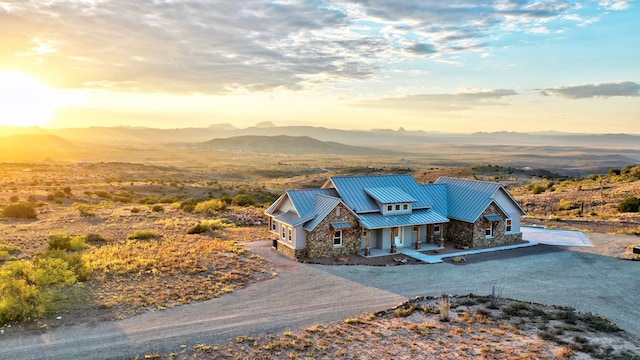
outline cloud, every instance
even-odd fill
[[[539,30],[541,20],[548,26],[549,22],[575,13],[579,7],[560,0],[533,2],[518,0],[296,0],[280,1],[260,0],[242,1],[230,0],[150,1],[128,0],[5,0],[0,2],[0,66],[42,75],[51,86],[69,88],[86,87],[135,92],[222,93],[237,90],[262,91],[282,88],[295,89],[324,85],[343,80],[356,81],[373,78],[389,61],[397,63],[417,57],[429,58],[445,54],[477,51],[490,46],[496,32]],[[619,0],[601,0],[600,5],[609,8],[622,8],[626,2]]]
[[[514,90],[504,89],[496,89],[484,90],[467,90],[453,94],[423,94],[409,95],[397,97],[389,97],[363,101],[354,104],[355,106],[375,108],[382,108],[398,110],[415,111],[452,111],[463,110],[478,106],[499,105],[506,105],[505,99],[518,94]]]
[[[571,99],[596,98],[621,97],[636,97],[640,96],[640,84],[629,81],[624,82],[593,84],[574,86],[568,86],[540,89],[536,89],[541,95],[546,96],[553,95]]]

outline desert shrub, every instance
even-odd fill
[[[112,199],[112,195],[108,192],[103,190],[97,190],[99,191],[95,191],[95,195],[101,198],[110,199]]]
[[[49,236],[48,249],[51,250],[55,250],[76,251],[84,249],[88,247],[86,243],[86,237],[82,236],[78,236],[72,237],[66,234],[53,234]]]
[[[37,200],[36,196],[34,195],[29,195],[27,201],[33,203],[35,203]]]
[[[217,199],[213,199],[202,202],[195,205],[194,210],[196,212],[202,212],[213,216],[216,212],[226,209],[227,205],[224,201]]]
[[[60,249],[54,250],[49,250],[37,256],[35,260],[36,264],[43,259],[59,259],[67,263],[69,268],[73,272],[76,277],[76,280],[83,282],[88,280],[90,270],[83,259],[81,253],[68,253],[67,251]]]
[[[108,240],[104,238],[104,237],[98,234],[92,233],[90,233],[84,236],[86,242],[92,243],[99,242],[104,242]]]
[[[21,199],[16,195],[14,195],[9,198],[9,200],[10,202],[15,203],[19,201]]]
[[[573,205],[571,201],[570,200],[560,199],[559,204],[559,209],[562,210],[571,210]]]
[[[197,199],[193,198],[189,198],[185,200],[184,200],[179,203],[179,208],[184,211],[190,213],[194,211],[196,206],[198,202]]]
[[[157,204],[153,206],[151,210],[154,212],[160,212],[164,211],[164,207],[161,205]]]
[[[232,200],[232,204],[239,206],[253,206],[257,205],[255,200],[251,195],[247,194],[236,194],[233,198]]]
[[[640,198],[633,196],[625,199],[620,203],[619,203],[617,207],[620,212],[640,212]]]
[[[5,217],[19,218],[26,219],[37,219],[37,214],[34,208],[34,205],[30,203],[17,203],[8,205],[3,209],[2,214]]]
[[[74,203],[73,202],[72,207],[79,212],[81,216],[86,217],[90,217],[95,216],[95,206],[89,204],[83,203]]]
[[[528,184],[525,188],[530,191],[534,194],[540,194],[546,191],[547,189],[548,188],[544,185],[540,183],[536,183],[534,184]]]
[[[140,213],[141,211],[141,209],[137,207],[134,207],[130,209],[131,213]]]
[[[17,246],[5,244],[0,244],[0,261],[4,261],[12,259],[14,255],[19,254],[22,250]]]
[[[63,190],[63,192],[68,195],[70,195],[72,190],[71,189],[71,188],[67,186],[68,187],[64,187]]]
[[[57,304],[67,298],[60,289],[74,284],[77,280],[75,273],[70,267],[68,262],[60,258],[50,257],[42,257],[33,261],[21,260],[9,262],[0,268],[0,324],[5,324],[14,321],[22,321],[28,318],[34,318],[42,316],[56,308]]]
[[[445,294],[443,294],[438,297],[438,307],[440,312],[439,316],[440,320],[441,321],[445,322],[449,320],[449,311],[451,307],[451,301],[449,295]]]
[[[159,238],[159,234],[154,230],[137,230],[127,235],[127,239],[136,240],[147,240]]]
[[[220,230],[224,228],[232,227],[235,225],[226,223],[219,219],[214,219],[212,220],[204,220],[188,229],[186,234],[197,234],[212,231],[216,231]]]
[[[55,200],[55,196],[52,194],[50,194],[46,196],[47,201],[51,201]]]

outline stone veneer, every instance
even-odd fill
[[[342,204],[339,204],[336,208],[332,210],[313,231],[307,233],[306,240],[307,251],[306,256],[310,258],[334,257],[355,254],[359,252],[361,243],[361,231],[356,218],[353,213]],[[342,230],[342,247],[334,247],[333,242],[333,236],[334,232],[331,226],[331,222],[350,222],[351,228]],[[335,214],[337,208],[340,208],[340,215]]]
[[[278,243],[277,250],[287,256],[294,259],[297,259],[306,257],[306,254],[307,250],[305,249],[295,249],[289,246],[282,242],[278,241]]]
[[[504,219],[507,218],[495,203],[491,203],[478,219],[475,223],[469,223],[452,219],[447,225],[446,240],[451,243],[460,247],[483,248],[508,245],[522,240],[522,233],[509,234],[505,234],[505,222],[502,220],[493,224],[493,236],[486,239],[484,225],[485,215],[494,214],[499,216]]]

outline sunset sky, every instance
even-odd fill
[[[279,125],[308,125],[347,129],[384,128],[452,132],[498,131],[560,131],[588,133],[640,133],[640,3],[629,0],[568,1],[484,0],[331,0],[317,1],[287,0],[273,1],[251,0],[0,0],[0,125],[43,125],[47,127],[136,126],[168,128],[199,127],[225,122],[241,128],[267,120]]]

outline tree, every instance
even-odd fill
[[[634,196],[625,199],[620,203],[619,203],[617,208],[621,212],[640,212],[640,198],[638,198]]]

